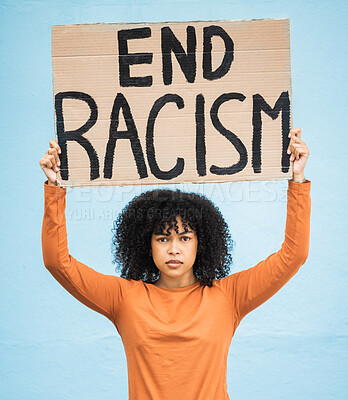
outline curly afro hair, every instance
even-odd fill
[[[121,271],[121,277],[128,279],[139,280],[149,283],[154,283],[159,277],[160,273],[153,260],[150,252],[152,234],[162,232],[168,227],[174,227],[177,231],[176,218],[180,217],[186,230],[188,225],[195,231],[198,239],[197,255],[193,268],[194,275],[201,284],[211,287],[214,279],[221,279],[229,274],[232,261],[231,253],[233,244],[228,226],[219,210],[206,196],[194,193],[188,193],[177,190],[160,189],[145,192],[136,197],[128,203],[114,222],[113,230],[112,251],[114,258],[113,262],[117,265],[116,269]]]

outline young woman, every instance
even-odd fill
[[[64,288],[85,305],[109,318],[115,326],[123,341],[128,368],[129,400],[228,400],[226,380],[228,350],[235,331],[244,316],[275,294],[298,270],[307,258],[309,245],[310,199],[310,181],[304,179],[304,169],[309,153],[307,146],[301,139],[301,130],[295,129],[290,132],[291,138],[288,153],[293,164],[293,179],[289,181],[285,238],[280,250],[250,269],[229,275],[231,240],[227,225],[218,209],[204,196],[177,191],[161,190],[146,192],[132,200],[124,209],[114,224],[114,257],[121,269],[121,277],[101,274],[77,261],[68,253],[65,213],[65,189],[57,186],[56,175],[59,169],[59,147],[55,141],[50,141],[50,148],[39,163],[48,179],[45,185],[45,208],[42,233],[43,258],[46,267]]]

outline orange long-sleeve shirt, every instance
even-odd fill
[[[65,189],[45,185],[45,208],[42,233],[43,255],[45,266],[63,287],[85,305],[109,318],[114,324],[122,339],[127,359],[128,373],[129,400],[228,400],[226,380],[228,350],[235,331],[243,317],[275,294],[298,270],[307,258],[309,245],[310,205],[310,181],[302,184],[289,181],[285,239],[280,250],[251,268],[214,281],[212,287],[203,287],[197,282],[186,287],[177,289],[166,289],[142,282],[99,273],[74,259],[68,252],[65,213]]]

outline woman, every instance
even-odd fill
[[[68,252],[65,216],[65,189],[57,186],[56,175],[59,169],[59,147],[55,141],[50,141],[50,148],[39,163],[48,179],[45,185],[45,210],[42,234],[43,257],[46,268],[78,300],[111,320],[122,338],[127,358],[130,400],[228,400],[226,380],[228,350],[235,331],[244,316],[275,294],[297,271],[307,258],[309,245],[310,200],[310,181],[304,179],[304,169],[309,153],[307,146],[301,139],[301,129],[295,129],[290,132],[291,139],[288,150],[293,166],[293,179],[289,181],[285,239],[280,250],[252,268],[227,276],[229,271],[231,239],[227,226],[220,213],[210,201],[203,196],[175,191],[160,190],[145,193],[132,200],[119,216],[114,227],[114,250],[115,260],[121,268],[121,277],[103,275],[75,260]]]

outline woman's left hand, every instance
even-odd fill
[[[288,147],[287,152],[290,156],[290,161],[293,162],[293,179],[297,181],[298,180],[300,181],[305,179],[304,176],[304,170],[308,157],[310,153],[306,143],[301,140],[301,129],[297,128],[291,129],[289,135],[290,139],[290,143]]]

